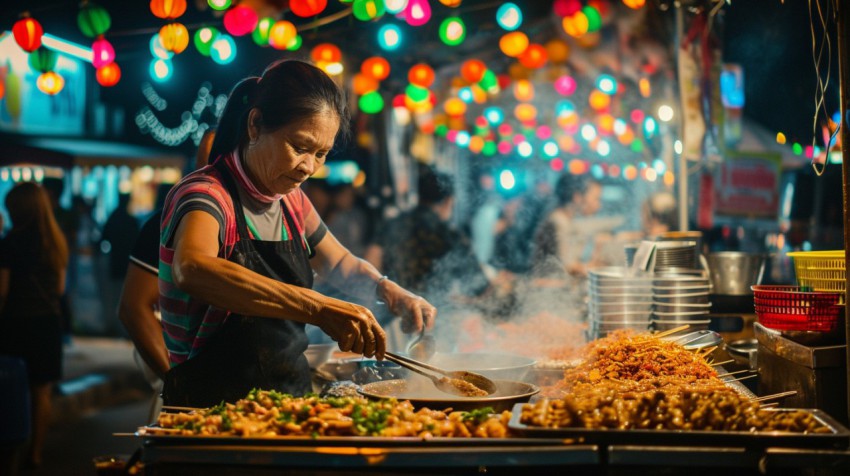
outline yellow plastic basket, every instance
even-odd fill
[[[786,255],[793,258],[798,285],[815,291],[836,292],[845,292],[845,271],[846,263],[844,250],[831,250],[828,251],[790,252]]]

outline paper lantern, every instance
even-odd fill
[[[386,11],[393,15],[398,14],[404,11],[408,4],[408,0],[384,0],[384,3]]]
[[[54,71],[47,71],[40,75],[37,80],[37,86],[39,90],[48,95],[54,95],[59,93],[64,88],[64,78]]]
[[[107,32],[111,25],[111,18],[106,9],[94,3],[90,2],[82,5],[77,16],[77,23],[80,30],[86,37],[94,38]]]
[[[230,63],[235,59],[237,51],[236,45],[234,40],[229,34],[220,34],[212,43],[210,51],[210,56],[216,64],[225,65]]]
[[[491,93],[498,93],[498,81],[496,75],[489,69],[484,72],[484,74],[481,79],[477,84],[482,90]],[[474,93],[474,87],[473,90]]]
[[[150,5],[150,10],[156,17],[166,19],[174,19],[179,17],[185,13],[187,5],[185,0],[151,0]]]
[[[595,91],[591,92],[588,100],[590,105],[594,110],[599,111],[606,109],[610,104],[610,96],[598,90],[593,90]]]
[[[645,4],[645,0],[623,0],[623,3],[628,7],[633,9],[637,9],[642,8]]]
[[[270,31],[275,22],[274,18],[266,17],[259,20],[256,27],[252,33],[252,38],[255,43],[260,46],[267,46],[269,43],[269,39]]]
[[[379,82],[370,76],[362,73],[357,73],[352,79],[352,89],[356,95],[362,95],[377,90],[379,86]]]
[[[43,34],[43,28],[37,20],[28,17],[17,21],[13,26],[13,35],[16,42],[24,51],[31,53],[40,47]]]
[[[461,67],[461,75],[463,79],[470,83],[476,83],[482,79],[487,69],[486,65],[482,61],[475,59],[471,59],[464,62]]]
[[[150,47],[151,55],[156,58],[163,59],[171,59],[174,55],[174,53],[165,49],[162,43],[159,33],[152,35],[149,45]]]
[[[416,103],[423,102],[428,100],[431,93],[427,88],[425,88],[411,84],[406,87],[405,92],[406,96],[412,101]]]
[[[0,100],[2,100],[5,96],[5,82],[0,82]]]
[[[541,45],[537,44],[530,44],[522,54],[520,54],[518,58],[520,63],[524,66],[531,69],[537,69],[542,67],[548,62],[548,55],[545,48]]]
[[[198,52],[204,56],[209,56],[212,43],[216,40],[220,33],[215,27],[204,27],[197,30],[194,35],[193,40],[195,46]]]
[[[576,81],[571,76],[565,75],[558,78],[554,83],[554,89],[560,94],[566,96],[571,95],[576,92],[577,85]]]
[[[601,27],[602,21],[601,16],[598,10],[591,6],[586,6],[582,8],[582,13],[584,13],[588,20],[588,32],[593,32],[598,31]]]
[[[381,48],[387,51],[394,51],[400,47],[402,40],[402,34],[401,30],[397,25],[391,24],[386,24],[380,28],[378,32],[378,43]]]
[[[435,74],[432,68],[426,64],[420,63],[411,67],[408,73],[408,78],[411,83],[426,88],[430,87],[435,78]]]
[[[375,56],[368,58],[361,64],[361,73],[378,81],[381,81],[387,78],[391,71],[389,62],[384,58]]]
[[[553,3],[553,10],[556,15],[562,18],[573,15],[580,10],[581,10],[582,6],[581,2],[578,0],[555,0]]]
[[[227,10],[232,4],[232,0],[208,0],[208,5],[213,9],[219,11]]]
[[[456,8],[461,5],[462,1],[463,0],[439,0],[442,5],[452,8]]]
[[[100,37],[92,43],[92,50],[93,56],[92,65],[96,68],[100,68],[113,62],[115,58],[115,52],[113,47],[109,41],[102,37]]]
[[[572,15],[562,19],[562,26],[565,32],[571,36],[578,38],[587,33],[588,33],[589,26],[588,17],[582,12],[580,11]]]
[[[384,5],[383,0],[355,0],[353,4],[352,11],[355,18],[362,21],[370,21],[375,20],[383,16],[386,12]]]
[[[439,34],[441,41],[447,45],[452,46],[456,46],[460,44],[464,41],[466,33],[466,27],[463,21],[457,17],[448,17],[440,24]]]
[[[533,100],[534,96],[534,86],[530,81],[526,80],[519,80],[514,83],[513,93],[517,101],[523,102],[527,102]]]
[[[545,48],[548,55],[549,61],[555,64],[565,63],[569,57],[570,50],[566,42],[559,39],[553,39],[545,44]]]
[[[58,53],[53,50],[48,49],[44,47],[41,47],[29,54],[28,61],[31,68],[36,71],[43,73],[54,70],[56,66],[58,58]]]
[[[521,25],[523,17],[522,18],[522,13],[519,7],[513,3],[508,2],[501,5],[497,11],[496,16],[496,20],[500,27],[508,31],[514,31]]]
[[[458,98],[449,98],[444,104],[444,109],[446,113],[450,116],[461,116],[466,113],[467,107],[465,102]]]
[[[342,54],[340,50],[337,46],[330,43],[322,43],[315,46],[311,51],[311,58],[316,62],[333,63],[342,61]]]
[[[160,30],[159,34],[163,46],[166,50],[179,54],[185,50],[188,45],[189,39],[189,35],[188,31],[184,25],[180,23],[172,23],[163,26]]]
[[[324,11],[327,6],[327,0],[290,0],[289,5],[292,12],[294,14],[301,17],[309,17],[317,15]]]
[[[274,23],[269,32],[268,44],[277,49],[286,49],[292,39],[296,36],[297,32],[295,25],[288,21],[282,20]]]
[[[409,0],[404,12],[405,21],[412,26],[421,26],[427,23],[431,17],[431,8],[428,0]]]
[[[257,13],[250,7],[242,5],[238,5],[225,13],[223,21],[225,30],[233,36],[242,36],[251,33],[256,27],[259,20]]]
[[[301,35],[296,34],[289,42],[287,45],[286,49],[289,51],[296,51],[302,46],[303,40],[301,36]]]
[[[121,71],[117,63],[113,62],[96,69],[96,79],[99,84],[104,87],[111,87],[118,83],[121,77]]]
[[[531,104],[525,103],[521,103],[516,106],[514,112],[515,118],[522,122],[531,121],[535,119],[537,115],[537,111],[536,107]]]
[[[529,45],[529,39],[524,33],[517,31],[503,35],[500,39],[499,46],[501,51],[506,55],[512,57],[517,57],[527,49]]]
[[[384,101],[381,95],[376,91],[372,91],[361,96],[358,101],[358,105],[361,111],[367,114],[376,114],[383,110],[384,105]]]

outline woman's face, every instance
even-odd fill
[[[252,109],[249,115],[249,136],[250,140],[245,153],[244,164],[250,177],[260,192],[270,195],[277,194],[286,194],[296,189],[323,165],[329,152],[332,148],[340,124],[337,115],[329,111],[325,114],[320,114],[309,117],[303,121],[295,122],[273,131],[266,131],[260,128],[261,114],[258,109]]]

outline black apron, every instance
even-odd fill
[[[292,320],[247,316],[234,313],[230,315],[195,356],[170,369],[164,380],[163,397],[165,405],[207,407],[244,398],[253,388],[278,391],[299,396],[311,391],[310,369],[303,353],[308,345],[304,324]],[[240,197],[230,173],[220,159],[216,166],[220,171],[233,203],[239,239],[228,260],[269,278],[309,289],[313,284],[313,273],[309,263],[309,256],[301,241],[304,237],[294,236],[297,228],[291,215],[284,202],[280,202],[285,219],[292,234],[288,241],[250,240]]]

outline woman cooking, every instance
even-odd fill
[[[171,367],[165,378],[163,396],[165,405],[208,406],[241,398],[253,388],[271,389],[299,396],[311,390],[309,369],[303,353],[307,346],[304,324],[315,324],[337,342],[341,350],[383,358],[387,337],[370,311],[362,306],[328,297],[311,290],[314,272],[347,294],[384,301],[391,312],[402,317],[407,332],[431,327],[437,312],[431,304],[381,275],[375,267],[349,253],[330,233],[299,186],[323,165],[338,135],[346,132],[349,120],[344,93],[322,70],[302,61],[286,60],[274,63],[259,77],[249,77],[233,88],[220,121],[210,157],[212,164],[184,178],[170,193],[165,204],[161,228],[159,283],[163,330]]]

